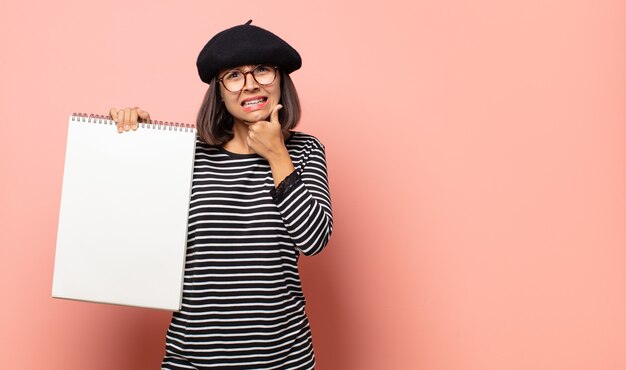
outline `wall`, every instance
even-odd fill
[[[336,229],[326,252],[300,261],[319,369],[566,370],[626,369],[626,200],[626,4],[622,1],[378,1],[254,2],[160,1],[5,1],[0,4],[0,103],[3,135],[0,147],[0,284],[3,369],[156,369],[160,365],[169,312],[51,299],[51,286],[68,117],[72,112],[107,113],[109,108],[137,105],[149,111],[155,120],[193,122],[206,86],[199,80],[195,67],[197,53],[212,34],[250,19],[284,37],[303,55],[303,68],[292,75],[305,109],[300,129],[315,135],[326,145]]]

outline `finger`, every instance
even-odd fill
[[[148,112],[137,108],[137,111],[138,115],[144,122],[148,122],[150,120],[150,116]]]
[[[117,113],[117,129],[119,133],[121,133],[123,132],[124,114],[124,110],[119,110]]]
[[[258,121],[253,123],[248,123],[248,128],[249,132],[256,130],[258,130],[260,126]]]
[[[256,152],[256,151],[253,147],[254,143],[253,139],[249,136],[247,136],[246,139],[247,143],[249,148]]]
[[[116,128],[118,131],[119,133],[119,125],[117,124],[118,120],[118,112],[116,108],[112,107],[111,109],[110,107],[109,113],[110,119],[115,122],[116,126]]]
[[[110,118],[114,121],[117,122],[117,109],[113,107],[111,109],[110,107],[109,114]]]
[[[137,109],[132,109],[131,112],[130,124],[132,129],[135,130],[139,127],[138,126],[137,120],[138,116]]]
[[[284,107],[283,106],[279,104],[275,106],[271,114],[271,119],[269,120],[273,123],[279,123],[278,118],[278,110],[279,110]]]
[[[124,130],[126,131],[130,130],[130,123],[131,113],[130,115],[131,108],[128,107],[124,109]]]

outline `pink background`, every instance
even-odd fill
[[[326,145],[336,226],[330,246],[320,255],[300,260],[319,369],[557,370],[626,369],[626,2],[617,1],[396,1],[237,2],[181,1],[4,1],[0,4],[0,104],[3,136],[0,146],[0,264],[0,357],[3,369],[156,369],[160,365],[169,312],[51,299],[51,289],[68,115],[75,112],[107,114],[109,108],[137,105],[149,111],[154,119],[193,123],[206,86],[197,77],[195,57],[208,38],[222,29],[248,21],[276,32],[300,51],[304,67],[292,74],[305,110],[299,129],[317,136]]]

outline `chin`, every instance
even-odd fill
[[[247,113],[243,115],[242,116],[242,120],[244,120],[250,122],[254,122],[264,120],[269,120],[270,114],[269,112],[262,110],[258,111],[256,111]]]

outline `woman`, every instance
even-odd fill
[[[332,232],[332,215],[324,147],[314,136],[293,130],[300,117],[299,99],[289,74],[302,66],[298,52],[273,33],[248,23],[219,32],[207,43],[198,56],[197,65],[200,78],[209,85],[197,118],[198,133],[189,214],[187,251],[182,310],[173,313],[166,337],[166,351],[162,364],[162,369],[314,369],[315,363],[312,340],[297,264],[299,254],[312,255],[319,253],[326,245]],[[138,121],[150,121],[149,113],[136,107],[109,111],[120,132],[136,130]]]

